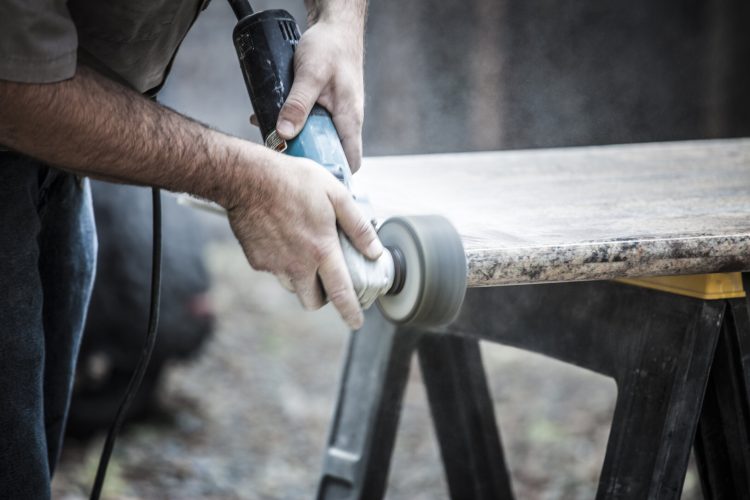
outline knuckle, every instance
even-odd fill
[[[360,137],[364,122],[364,116],[355,111],[348,110],[345,114],[340,115],[336,117],[337,127],[342,134],[346,135],[349,140],[355,139]]]
[[[340,124],[336,130],[340,129],[340,133],[342,136],[342,140],[345,140],[349,142],[355,142],[359,141],[362,131],[363,123],[356,120],[352,117],[348,116],[341,120],[339,120]]]
[[[307,303],[305,304],[305,308],[308,310],[312,311],[320,309],[324,304],[322,301],[316,298],[317,299],[308,299]]]
[[[328,73],[327,68],[323,65],[320,64],[312,66],[310,70],[310,77],[313,82],[320,86],[326,83],[328,79]]]
[[[303,279],[306,274],[306,267],[304,264],[297,262],[293,262],[286,267],[285,273],[292,281],[297,282]]]
[[[281,111],[284,114],[289,117],[298,118],[304,118],[309,108],[313,106],[314,99],[309,92],[299,89],[297,89],[288,96]]]
[[[316,308],[314,303],[309,297],[306,293],[300,292],[297,293],[298,298],[304,309],[309,310],[307,311],[315,310]]]
[[[267,260],[264,256],[252,253],[248,257],[249,265],[254,269],[258,271],[270,271],[270,266]]]
[[[312,84],[318,86],[322,86],[328,79],[328,71],[326,65],[318,63],[316,64],[300,64],[296,71],[297,78],[308,81]]]
[[[364,121],[364,112],[355,111],[352,115],[352,122],[354,126],[357,129],[358,133],[362,129]]]
[[[295,288],[291,278],[283,274],[277,274],[276,277],[278,281],[284,289],[291,292],[295,292]]]
[[[342,95],[340,100],[344,106],[346,113],[347,120],[353,124],[357,125],[357,124],[361,125],[364,120],[364,107],[363,100],[353,93],[347,93]]]
[[[353,230],[352,236],[356,238],[368,238],[372,239],[374,236],[374,232],[371,224],[365,217],[361,216],[360,217]]]
[[[295,117],[299,117],[305,114],[306,110],[306,105],[303,97],[298,94],[293,94],[288,97],[283,107],[282,112],[287,116]]]
[[[331,243],[327,241],[314,242],[311,248],[311,254],[315,261],[320,264],[328,260],[331,254],[333,249]]]
[[[341,286],[335,286],[328,292],[328,296],[329,300],[335,304],[342,305],[348,305],[349,300],[350,292],[345,286],[339,285]]]
[[[341,208],[345,206],[347,200],[346,197],[348,194],[347,190],[340,183],[336,182],[337,183],[331,185],[331,189],[329,190],[328,195],[330,201],[336,211],[340,210]]]

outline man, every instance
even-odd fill
[[[78,345],[91,286],[95,244],[88,187],[82,175],[188,192],[214,201],[227,209],[231,226],[253,268],[271,272],[292,286],[306,308],[321,308],[326,295],[353,329],[362,324],[362,315],[337,240],[337,224],[368,258],[377,258],[383,249],[372,227],[355,206],[348,192],[326,170],[308,160],[290,157],[210,129],[161,106],[141,94],[153,94],[162,85],[180,42],[207,1],[195,0],[0,0],[0,160],[0,472],[0,498],[49,498],[49,484],[59,452]],[[301,38],[295,57],[295,83],[280,114],[277,131],[285,139],[298,134],[316,100],[331,112],[353,171],[360,165],[363,109],[362,51],[365,0],[311,0],[308,4],[311,26]]]

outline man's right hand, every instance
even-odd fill
[[[325,169],[311,161],[279,154],[264,147],[217,132],[163,107],[85,67],[79,67],[74,78],[51,84],[23,84],[0,81],[0,144],[73,172],[119,181],[157,186],[179,192],[187,192],[219,203],[228,210],[232,227],[253,267],[271,272],[284,281],[290,281],[305,307],[318,308],[324,303],[324,292],[354,329],[361,325],[362,316],[341,251],[337,235],[337,224],[364,255],[376,259],[383,250],[373,228],[356,206],[349,192]]]
[[[353,287],[338,239],[337,226],[347,235],[357,249],[370,259],[377,259],[384,250],[371,223],[360,211],[348,190],[321,166],[310,160],[283,155],[269,151],[264,161],[258,161],[258,151],[253,150],[255,166],[247,170],[248,178],[246,182],[240,182],[227,204],[230,224],[241,244],[251,266],[258,270],[271,272],[292,288],[307,309],[319,309],[327,299],[331,301],[351,328],[356,329],[362,326],[363,315]]]

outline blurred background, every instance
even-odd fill
[[[750,4],[740,0],[696,0],[580,2],[485,0],[372,2],[367,25],[365,155],[429,153],[750,136]],[[125,499],[264,499],[313,497],[348,335],[347,329],[330,307],[307,313],[271,276],[251,271],[224,218],[191,210],[165,197],[165,255],[164,312],[154,364],[110,465],[105,497]],[[53,487],[54,498],[87,498],[106,430],[139,352],[146,321],[150,267],[150,195],[145,189],[97,184],[94,191],[101,246],[98,278],[80,361],[67,441]],[[593,498],[617,392],[612,380],[540,356],[486,343],[482,349],[517,499]],[[248,122],[251,109],[231,41],[234,18],[224,0],[213,0],[186,38],[159,101],[220,130],[258,142],[259,134]],[[418,370],[412,371],[387,494],[390,499],[439,499],[448,497]],[[304,25],[303,1],[254,1],[255,9],[286,8]],[[685,482],[684,499],[701,498],[693,466]]]

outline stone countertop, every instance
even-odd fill
[[[452,220],[463,239],[468,261],[468,284],[472,287],[607,279],[642,276],[688,274],[750,270],[750,139],[734,139],[555,149],[366,158],[360,172],[355,177],[355,192],[367,194],[379,219],[394,215],[441,214]]]

